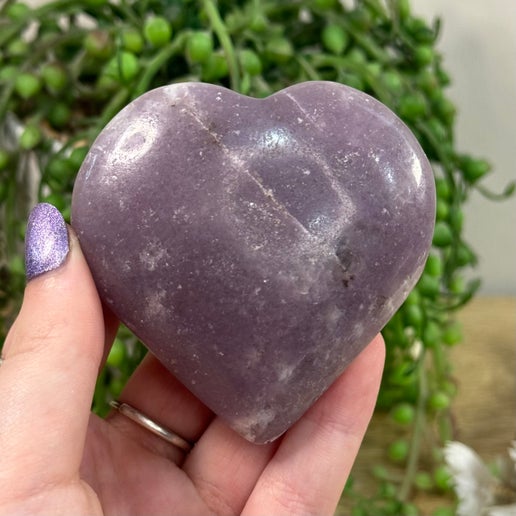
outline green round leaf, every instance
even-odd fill
[[[400,440],[395,441],[388,446],[387,452],[388,458],[392,461],[397,463],[405,461],[409,453],[410,446],[407,440],[403,439],[398,439]]]
[[[414,420],[415,416],[415,409],[413,405],[408,403],[400,403],[394,407],[391,411],[391,416],[392,420],[401,425],[407,425],[411,424]]]
[[[5,14],[11,19],[17,21],[27,19],[31,12],[31,8],[23,2],[14,2],[6,7]]]
[[[135,54],[139,54],[144,48],[144,39],[140,31],[134,28],[125,28],[121,33],[121,43],[124,50],[131,52]]]
[[[449,225],[442,221],[438,221],[435,225],[434,233],[432,243],[435,246],[441,248],[449,246],[453,241],[453,234]]]
[[[58,93],[64,90],[68,83],[68,78],[67,73],[64,67],[57,63],[49,63],[44,65],[41,69],[41,75],[44,83],[47,88],[52,92]]]
[[[437,391],[431,395],[428,401],[429,408],[436,411],[440,411],[449,408],[450,404],[451,404],[451,400],[449,395],[442,391]]]
[[[114,45],[110,34],[105,30],[93,30],[87,34],[83,42],[83,46],[88,54],[96,59],[105,60],[109,59],[112,55],[114,51]]]
[[[197,31],[188,36],[186,44],[186,54],[190,62],[195,63],[203,63],[209,60],[213,51],[213,39],[211,33],[206,31]]]
[[[349,38],[347,34],[343,28],[339,25],[335,24],[330,24],[325,26],[323,30],[321,35],[321,39],[325,48],[334,54],[338,55],[343,54],[349,42]]]
[[[34,148],[41,142],[42,138],[42,134],[40,129],[37,125],[33,124],[28,124],[25,128],[20,136],[19,143],[21,148],[25,150],[29,150]]]
[[[240,64],[241,64],[243,70],[252,76],[256,76],[262,74],[262,63],[260,58],[257,53],[252,50],[248,49],[242,49],[239,53]]]
[[[164,17],[158,16],[154,16],[146,20],[143,31],[146,39],[153,47],[162,47],[170,41],[172,34],[172,29],[170,24]]]
[[[24,99],[28,99],[33,97],[39,93],[41,89],[42,83],[39,77],[32,73],[22,73],[17,76],[15,83],[15,90],[18,94],[18,95]]]

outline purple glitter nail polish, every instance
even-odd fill
[[[46,272],[56,269],[64,262],[69,250],[68,234],[65,222],[59,211],[52,205],[46,203],[42,203],[35,206],[30,214],[27,227],[26,236],[25,263],[27,280],[30,280]]]

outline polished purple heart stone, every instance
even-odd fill
[[[289,87],[265,99],[248,98],[219,86],[199,83],[174,84],[148,92],[123,109],[99,135],[82,165],[73,193],[73,222],[102,299],[180,381],[245,438],[260,443],[273,440],[294,423],[381,329],[404,300],[422,271],[433,234],[435,199],[433,174],[423,151],[411,132],[392,112],[373,98],[346,86],[329,82],[308,82]]]

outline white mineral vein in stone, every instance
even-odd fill
[[[133,164],[145,156],[150,149],[154,146],[159,133],[159,124],[157,118],[149,114],[147,117],[135,119],[131,124],[127,126],[115,143],[110,153],[107,154],[106,163],[109,167],[113,167],[114,170],[123,171],[124,165],[129,165]],[[116,181],[117,176],[111,176],[111,181]]]
[[[201,118],[197,116],[195,112],[190,109],[184,108],[183,111],[189,114],[192,118],[198,122],[201,127],[205,130],[216,140],[225,156],[235,168],[236,171],[244,173],[252,181],[259,187],[265,197],[269,198],[276,208],[290,220],[294,222],[299,229],[309,234],[307,230],[285,207],[279,200],[275,198],[274,193],[271,189],[267,189],[256,175],[252,174],[246,162],[240,157],[238,152],[229,150],[221,141],[220,135],[213,131]],[[234,176],[235,183],[239,176]]]

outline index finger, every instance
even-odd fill
[[[2,460],[0,464],[0,477],[15,482],[6,490],[15,493],[34,487],[34,483],[56,483],[77,473],[81,459],[94,388],[104,349],[105,330],[102,307],[90,273],[73,232],[68,233],[65,224],[57,210],[49,205],[38,205],[29,222],[27,245],[27,254],[36,247],[42,256],[48,258],[42,267],[29,261],[29,272],[38,272],[26,285],[22,308],[6,340],[0,372],[0,440],[2,444]],[[52,246],[58,246],[60,252],[52,254]]]
[[[328,390],[284,436],[280,446],[260,477],[242,513],[247,516],[269,514],[298,515],[329,515],[333,514],[358,451],[374,408],[380,384],[385,354],[383,338],[379,335],[360,354]]]

